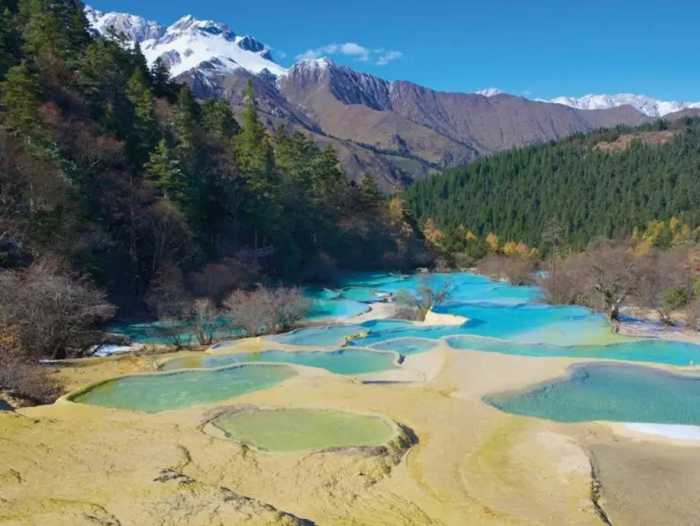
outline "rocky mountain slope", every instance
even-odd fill
[[[134,15],[100,12],[88,7],[87,14],[93,28],[104,35],[121,33],[127,41],[138,42],[150,64],[159,57],[167,63],[173,77],[191,85],[198,97],[225,97],[236,111],[242,107],[246,84],[252,79],[261,113],[271,128],[282,126],[303,131],[319,142],[333,145],[351,177],[360,179],[365,173],[374,175],[385,190],[397,189],[422,176],[509,148],[563,138],[572,134],[620,124],[637,125],[652,119],[653,111],[642,111],[629,104],[578,104],[582,109],[569,100],[552,102],[530,100],[491,90],[473,94],[440,92],[405,81],[390,82],[323,59],[304,60],[287,69],[275,62],[270,49],[252,37],[237,35],[224,24],[184,17],[167,28]]]

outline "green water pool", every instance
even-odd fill
[[[225,400],[251,392],[271,387],[295,375],[295,371],[290,367],[283,365],[245,365],[213,370],[187,371],[124,377],[110,380],[78,394],[71,398],[73,402],[152,413],[184,408],[200,404],[209,404]]]
[[[607,421],[694,425],[700,425],[700,375],[680,375],[653,368],[631,365],[603,363],[572,366],[569,377],[553,381],[522,392],[491,395],[484,398],[486,402],[506,412],[564,422],[575,422],[600,420]]]
[[[383,418],[340,411],[301,409],[277,409],[273,410],[259,410],[224,413],[210,423],[221,430],[231,439],[264,450],[282,452],[336,448],[378,446],[385,444],[395,435],[395,428]]]
[[[332,351],[297,351],[291,352],[276,350],[272,350],[255,353],[246,353],[223,355],[201,355],[171,360],[162,365],[162,370],[173,370],[187,368],[217,368],[234,364],[258,362],[295,364],[305,366],[321,368],[337,374],[346,375],[355,375],[371,373],[392,369],[396,367],[395,363],[397,356],[392,352],[371,351],[351,348]]]

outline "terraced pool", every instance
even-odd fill
[[[273,410],[256,410],[224,413],[210,423],[225,433],[230,439],[265,450],[280,452],[357,447],[376,447],[387,443],[396,433],[396,429],[384,418],[339,411],[304,409],[277,409]]]

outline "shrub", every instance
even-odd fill
[[[477,264],[478,271],[495,279],[504,279],[515,285],[525,285],[535,282],[534,273],[537,268],[537,262],[535,258],[527,257],[516,255],[511,256],[489,255]]]
[[[60,383],[52,377],[45,368],[20,353],[0,347],[0,389],[7,391],[12,396],[24,399],[36,404],[51,403],[61,394],[62,390]]]
[[[269,288],[260,285],[252,291],[236,290],[224,301],[224,306],[231,314],[233,327],[244,329],[248,336],[281,332],[291,329],[298,321],[302,319],[310,307],[310,302],[303,295],[299,288]]]
[[[34,358],[42,357],[61,358],[80,355],[87,347],[100,341],[101,334],[96,328],[112,317],[116,309],[107,301],[104,293],[98,289],[86,278],[63,270],[59,262],[46,260],[33,264],[25,270],[8,270],[0,273],[0,327],[9,328],[15,332],[19,351]]]

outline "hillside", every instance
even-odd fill
[[[560,142],[517,149],[496,155],[418,182],[405,192],[411,210],[422,224],[431,218],[437,226],[448,232],[455,232],[460,225],[482,236],[492,232],[504,240],[521,241],[531,246],[542,246],[542,234],[548,221],[557,220],[564,228],[565,241],[579,247],[598,236],[613,237],[631,234],[635,227],[641,227],[651,220],[677,216],[692,226],[700,225],[700,180],[698,174],[700,163],[700,119],[695,118],[644,126],[634,129],[623,127],[576,136]]]
[[[150,68],[141,50],[91,31],[80,1],[56,2],[26,2],[0,15],[0,270],[25,268],[42,262],[65,273],[87,277],[108,293],[109,299],[130,314],[155,295],[200,296],[272,278],[297,282],[327,276],[337,268],[411,267],[425,263],[425,253],[399,200],[387,201],[370,177],[352,184],[342,170],[335,150],[321,147],[291,129],[281,127],[269,134],[263,123],[265,93],[260,83],[246,82],[236,87],[244,94],[236,117],[223,101],[198,101],[188,86],[170,81],[163,61],[156,60]],[[266,60],[266,52],[250,39],[226,34],[238,48],[238,60]],[[130,35],[175,35],[156,26],[118,17]],[[180,22],[178,31],[201,31],[201,25],[192,20]],[[223,34],[207,26],[221,40]]]

